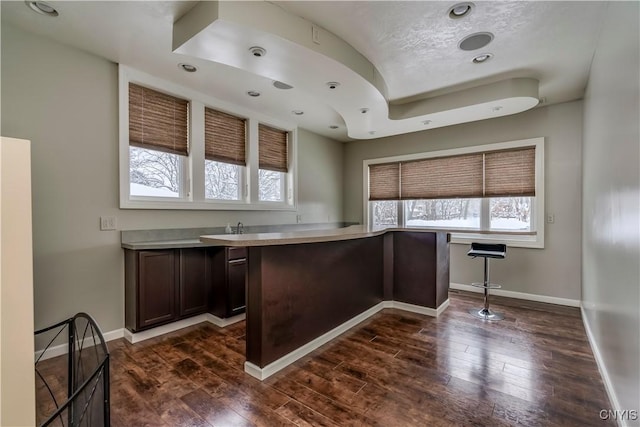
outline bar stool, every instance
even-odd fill
[[[484,307],[480,308],[475,308],[469,309],[469,313],[478,318],[491,321],[504,320],[504,314],[491,311],[489,307],[489,289],[500,289],[500,285],[490,283],[489,258],[500,259],[506,258],[506,245],[502,244],[493,244],[471,243],[471,248],[466,255],[474,258],[479,257],[484,258],[484,283],[472,283],[472,286],[479,287],[484,289]]]

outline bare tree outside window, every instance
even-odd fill
[[[410,200],[404,202],[405,210],[406,225],[411,226],[425,226],[440,227],[463,228],[480,228],[480,213],[481,203],[480,199],[436,199],[434,200]]]
[[[398,226],[398,201],[378,201],[376,202],[372,202],[372,212],[373,226]]]
[[[370,202],[372,225],[377,226],[438,227],[453,229],[481,229],[481,216],[489,216],[489,230],[520,231],[530,231],[534,229],[531,219],[534,197],[506,197],[485,199],[485,204],[480,198],[470,199],[443,199],[392,201],[378,201]],[[404,223],[400,224],[398,218],[398,207],[404,209],[403,213]]]
[[[275,201],[280,202],[284,200],[284,184],[285,174],[282,172],[260,169],[259,172],[259,201]]]
[[[174,197],[179,197],[180,187],[180,178],[181,156],[174,154],[136,147],[130,146],[129,151],[130,177],[130,195],[135,196]]]
[[[531,230],[531,215],[532,197],[507,197],[505,198],[492,198],[490,202],[490,206],[491,216],[490,214],[491,229],[516,230]]]
[[[207,199],[228,200],[240,200],[241,196],[241,178],[243,167],[238,165],[214,161],[205,160],[205,195]]]

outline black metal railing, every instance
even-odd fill
[[[86,313],[79,313],[71,318],[35,332],[35,336],[53,336],[35,362],[36,382],[38,392],[37,407],[42,408],[50,408],[54,412],[49,414],[38,411],[40,426],[85,427],[106,427],[110,426],[109,381],[109,352],[103,336],[95,320]],[[62,366],[61,360],[48,359],[47,355],[48,350],[51,354],[55,342],[64,339],[66,330],[67,353],[66,368]]]

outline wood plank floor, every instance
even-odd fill
[[[244,322],[222,329],[206,323],[133,345],[122,339],[110,342],[111,358],[111,404],[112,426],[421,426],[491,426],[514,425],[571,426],[608,425],[598,416],[600,409],[609,409],[610,405],[584,330],[578,309],[496,297],[492,299],[492,308],[506,313],[505,321],[490,323],[474,319],[467,314],[467,309],[482,302],[478,295],[450,291],[451,306],[438,319],[391,309],[384,310],[265,381],[258,381],[243,372],[244,354]]]

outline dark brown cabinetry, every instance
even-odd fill
[[[247,253],[247,248],[241,247],[227,247],[216,250],[212,255],[213,275],[213,290],[210,302],[210,312],[216,316],[221,318],[225,318],[237,315],[245,312],[246,302]]]
[[[139,303],[137,313],[137,330],[174,320],[177,314],[175,301],[176,279],[175,252],[172,250],[162,251],[142,251],[138,253],[137,262],[138,278],[137,282],[138,286],[136,299]]]
[[[184,249],[150,250],[125,250],[125,326],[130,330],[136,332],[187,317],[206,312],[208,307],[211,278],[211,265],[207,250],[203,248],[189,248]]]
[[[180,271],[179,304],[179,316],[184,317],[203,313],[207,311],[211,280],[210,267],[207,250],[199,248],[179,249],[180,255],[179,259]]]

